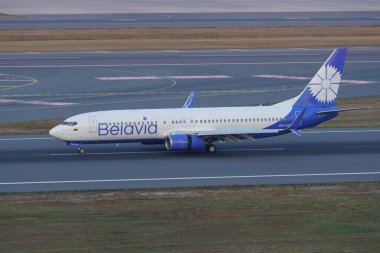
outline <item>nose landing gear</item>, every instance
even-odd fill
[[[78,150],[79,155],[80,154],[84,154],[86,152],[84,148],[83,147],[79,147]]]

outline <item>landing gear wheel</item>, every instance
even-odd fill
[[[85,149],[83,147],[79,147],[78,150],[79,155],[80,154],[84,154],[85,153]]]
[[[213,144],[206,144],[205,149],[206,152],[209,153],[215,153],[216,151],[216,146]]]

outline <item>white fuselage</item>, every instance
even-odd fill
[[[64,122],[75,122],[75,125],[59,125],[51,130],[50,134],[59,139],[70,142],[88,142],[92,141],[97,142],[114,142],[130,140],[131,141],[137,141],[153,139],[164,139],[169,135],[173,133],[186,133],[190,134],[205,131],[214,131],[224,129],[234,130],[243,128],[252,129],[252,132],[262,129],[281,121],[291,110],[291,106],[281,106],[280,104],[272,106],[240,107],[196,108],[160,109],[100,111],[81,114],[69,118]]]

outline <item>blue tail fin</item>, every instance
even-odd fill
[[[296,100],[294,106],[320,106],[327,107],[334,106],[335,102],[338,92],[347,52],[347,48],[336,48],[327,60],[322,66],[310,82]]]

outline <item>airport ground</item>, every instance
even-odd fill
[[[142,146],[138,144],[106,145],[89,145],[86,156],[78,156],[74,149],[46,135],[34,136],[5,136],[1,137],[0,172],[2,180],[0,188],[2,192],[27,191],[75,190],[162,187],[206,186],[210,185],[302,183],[362,181],[377,180],[378,138],[378,128],[367,128],[372,124],[376,126],[378,119],[379,74],[378,70],[380,49],[376,47],[350,48],[339,94],[347,107],[373,107],[368,110],[342,114],[343,124],[336,121],[335,129],[312,130],[301,138],[292,135],[234,144],[218,144],[219,151],[216,156],[210,157],[200,152],[186,154],[166,152],[162,146]],[[4,53],[0,55],[3,74],[1,78],[1,106],[0,113],[2,121],[32,123],[36,120],[62,119],[79,113],[101,110],[145,108],[165,108],[181,107],[191,90],[195,89],[198,93],[194,106],[198,107],[219,106],[238,106],[268,104],[279,102],[294,96],[304,88],[307,82],[331,52],[333,48],[293,49],[277,49],[201,50],[192,51],[84,52],[36,53]],[[343,128],[361,121],[366,123],[365,128],[351,129]]]
[[[352,111],[349,113],[342,113],[336,118],[317,126],[320,128],[369,128],[380,127],[380,96],[375,96],[371,97],[343,98],[338,100],[336,105],[340,108],[363,108],[357,111]],[[65,120],[64,118],[54,118],[52,119],[30,120],[21,121],[1,122],[0,125],[0,135],[29,135],[46,134],[51,129]]]
[[[263,48],[334,47],[378,46],[380,38],[380,26],[356,27],[237,27],[173,28],[130,28],[96,29],[28,29],[6,30],[0,28],[0,51],[13,52],[22,52],[29,51],[33,52],[60,51],[111,51],[166,50],[220,49]]]
[[[291,135],[248,143],[222,144],[214,157],[202,152],[185,153],[164,151],[162,147],[148,147],[135,144],[115,146],[103,145],[89,147],[88,155],[80,156],[64,144],[45,135],[1,136],[0,157],[0,251],[71,251],[152,252],[191,252],[208,251],[231,252],[315,252],[359,251],[376,252],[379,247],[379,183],[379,168],[379,128],[326,128],[306,131],[301,139]],[[95,36],[100,30],[80,33],[76,29],[63,31],[51,30],[53,36],[47,41],[46,31],[1,31],[0,50],[20,53],[0,53],[1,77],[1,121],[12,122],[61,118],[88,111],[116,109],[179,107],[192,89],[199,90],[195,106],[232,106],[270,104],[287,99],[300,91],[335,46],[361,46],[350,48],[340,95],[349,104],[375,108],[374,122],[371,116],[363,116],[375,126],[378,122],[379,70],[379,29],[376,25],[371,27],[314,29],[311,35],[306,28],[293,29],[292,37],[285,38],[290,28],[253,30],[219,28],[214,30],[200,29],[196,40],[186,29],[176,29],[176,37],[160,37],[161,30],[151,30],[151,37],[138,30],[116,30],[115,38],[110,41]],[[170,49],[165,51],[106,52],[110,50],[137,50],[139,45],[151,49]],[[209,47],[210,43],[223,50],[172,50],[186,48]],[[350,124],[364,115],[354,113]],[[202,37],[209,32],[214,38],[209,40]],[[134,42],[129,42],[128,34],[133,32]],[[267,34],[258,37],[257,32],[266,30]],[[248,49],[253,45],[264,49]],[[223,33],[230,38],[223,42]],[[285,46],[302,48],[272,48]],[[231,45],[234,37],[240,38]],[[67,52],[50,52],[58,49]],[[334,127],[345,127],[340,123]]]
[[[377,252],[380,246],[379,238],[380,234],[380,183],[345,183],[343,184],[267,186],[245,186],[174,189],[66,192],[0,194],[0,252],[169,252],[333,252]]]

